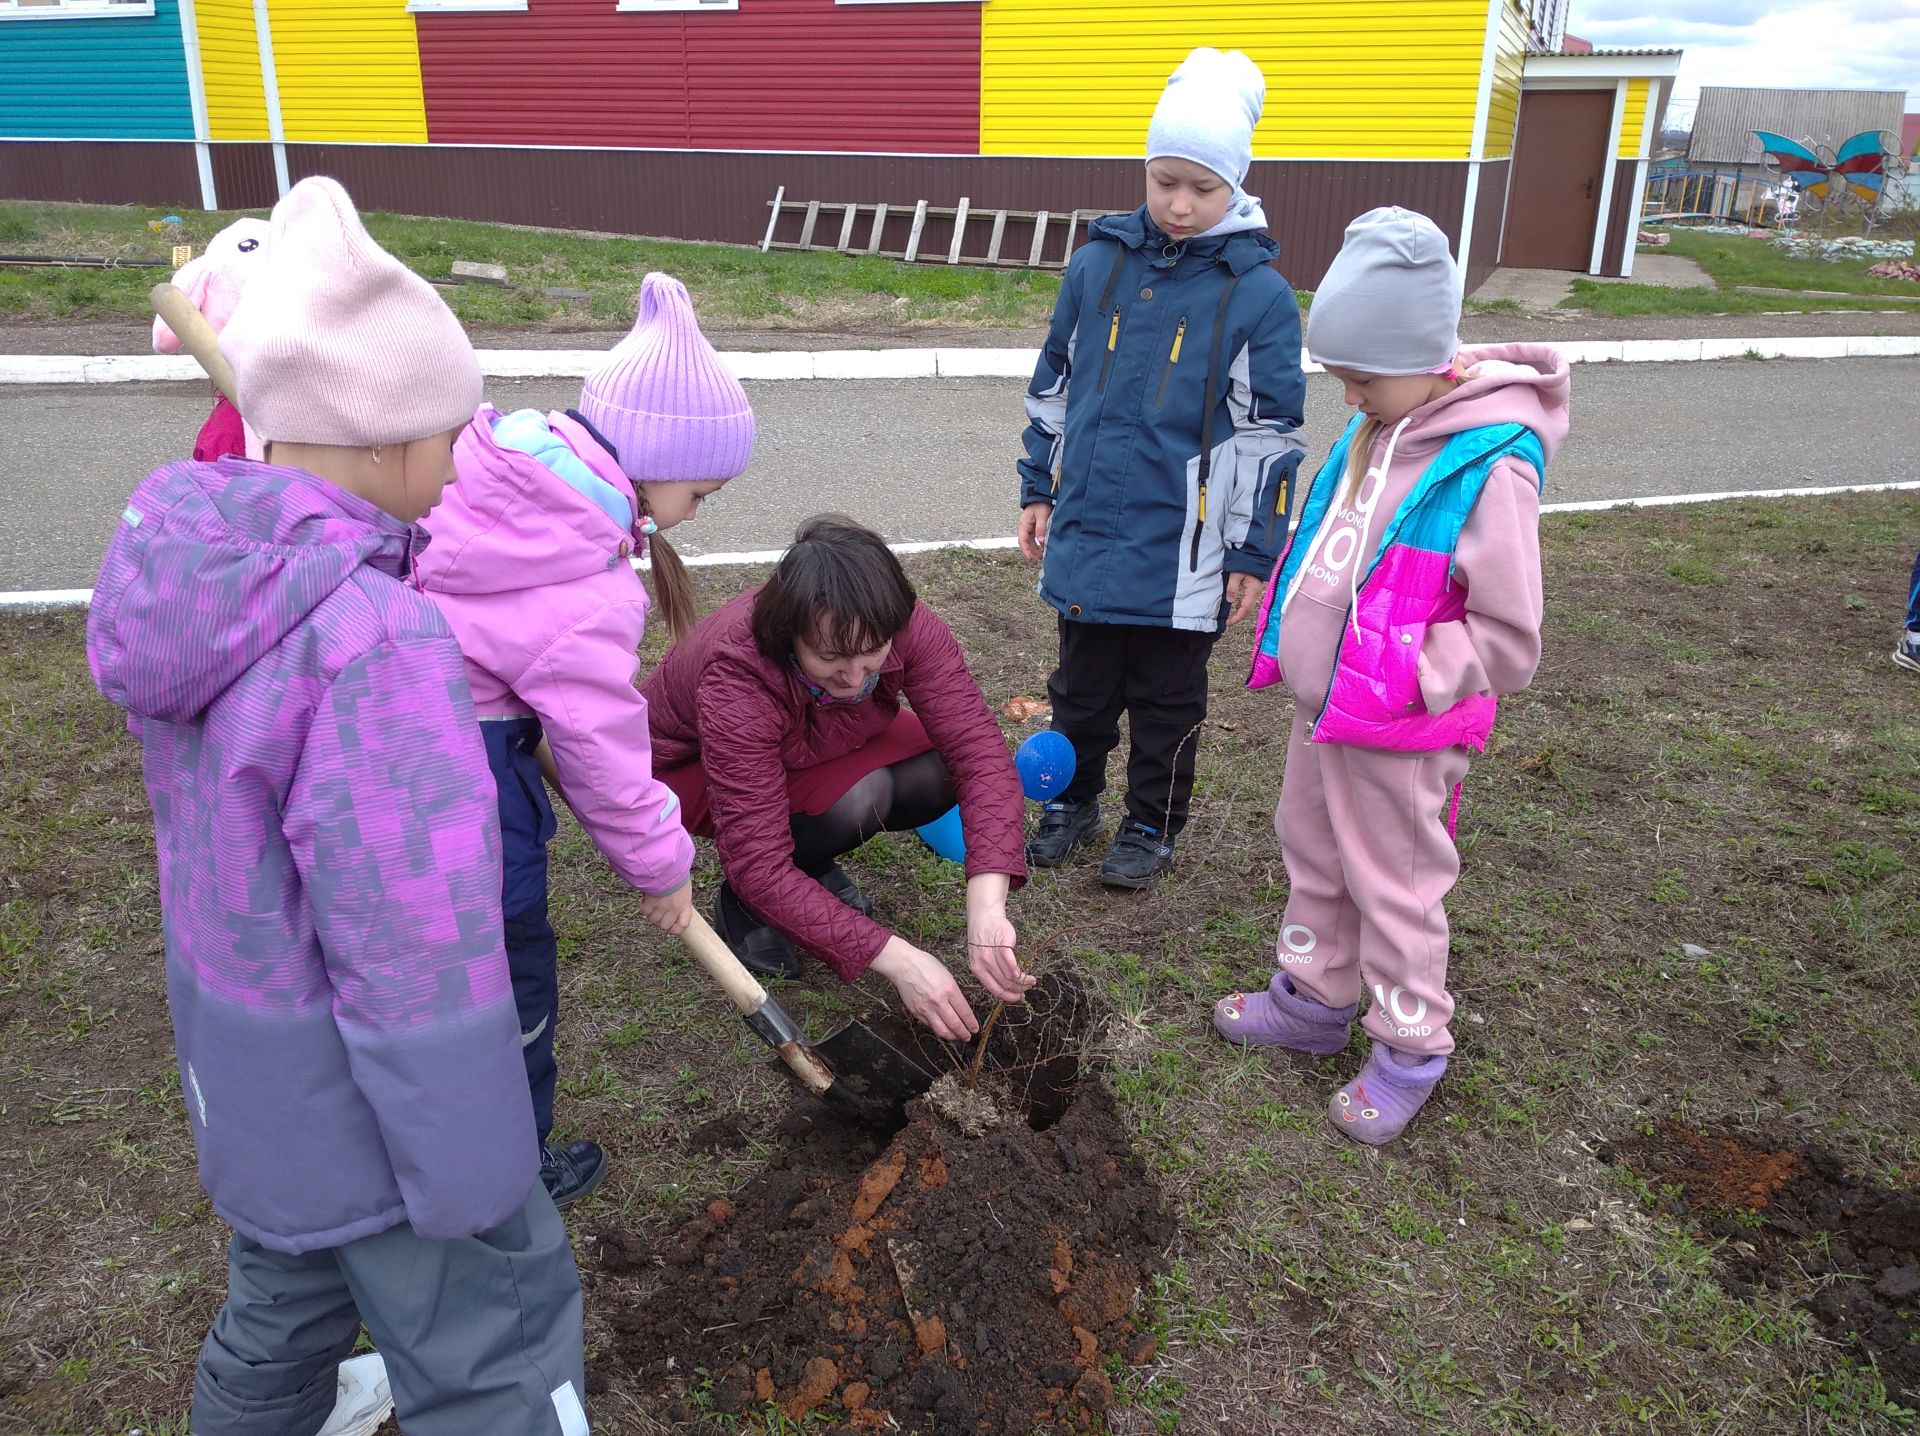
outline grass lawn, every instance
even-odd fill
[[[446,279],[456,259],[505,264],[513,287],[464,285],[441,290],[460,320],[471,326],[622,330],[631,325],[640,279],[649,269],[666,269],[688,284],[704,323],[723,327],[843,330],[880,326],[1020,327],[1046,324],[1059,286],[1058,273],[921,265],[828,253],[760,252],[751,247],[607,237],[371,212],[364,217],[373,236],[429,279]],[[236,214],[0,201],[0,253],[166,260],[175,241],[198,249]],[[0,320],[150,318],[146,295],[165,270],[0,269]],[[180,233],[154,233],[148,223],[178,213]],[[549,299],[546,288],[587,291],[586,299]]]
[[[1244,638],[1218,649],[1195,808],[1173,880],[1147,897],[1103,891],[1087,862],[1038,876],[1012,904],[1026,947],[1079,972],[1104,1004],[1103,1073],[1179,1218],[1179,1234],[1148,1300],[1158,1355],[1113,1374],[1112,1432],[1874,1433],[1913,1429],[1920,1319],[1912,1295],[1865,1346],[1832,1313],[1874,1296],[1870,1262],[1912,1261],[1913,1184],[1920,1173],[1920,772],[1920,685],[1889,663],[1920,518],[1920,499],[1888,494],[1554,516],[1545,522],[1546,659],[1531,691],[1511,702],[1464,790],[1461,882],[1451,901],[1457,1052],[1440,1092],[1400,1145],[1369,1151],[1330,1132],[1321,1111],[1362,1050],[1325,1060],[1229,1049],[1206,1025],[1215,996],[1265,979],[1287,886],[1272,828],[1290,701],[1242,691]],[[223,1231],[197,1185],[166,1015],[150,824],[136,746],[88,682],[81,615],[0,616],[0,1157],[9,1176],[0,1240],[0,1429],[182,1434],[193,1353],[224,1289]],[[651,932],[575,826],[563,819],[552,883],[564,997],[560,1129],[606,1142],[614,1174],[570,1219],[587,1281],[597,1431],[672,1430],[662,1379],[615,1362],[598,1254],[614,1234],[643,1251],[779,1154],[787,1084],[683,954]],[[911,559],[915,581],[954,627],[991,702],[1044,691],[1054,632],[1023,564],[1005,554],[955,553]],[[1777,1171],[1847,1172],[1904,1200],[1907,1228],[1848,1234],[1840,1208],[1798,1226],[1781,1214],[1788,1189],[1758,1184],[1712,1200],[1640,1155],[1661,1142],[1715,1143],[1730,1135],[1763,1146]],[[910,838],[881,838],[848,862],[887,920],[958,962],[960,875]],[[882,996],[815,977],[784,992],[813,1030]],[[750,1139],[724,1156],[692,1150],[683,1134],[724,1116]],[[757,575],[696,570],[710,604]],[[799,1422],[744,1414],[702,1430],[798,1430]]]
[[[1763,240],[1671,229],[1672,241],[1664,252],[1697,262],[1713,277],[1715,287],[1675,288],[1629,283],[1601,283],[1579,278],[1562,307],[1615,316],[1751,313],[1806,310],[1880,310],[1903,307],[1869,295],[1920,302],[1920,285],[1866,275],[1872,260],[1829,261],[1789,257]],[[1791,292],[1762,294],[1742,291],[1748,286]]]
[[[1920,298],[1920,286],[1908,281],[1876,278],[1865,271],[1879,260],[1863,259],[1830,261],[1814,258],[1795,258],[1773,247],[1769,241],[1730,235],[1690,233],[1683,228],[1670,230],[1672,237],[1666,252],[1696,261],[1725,289],[1745,286],[1867,295],[1885,295]]]

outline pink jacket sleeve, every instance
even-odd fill
[[[590,837],[625,881],[647,895],[661,895],[678,889],[689,877],[694,853],[674,792],[654,777],[646,701],[634,683],[645,614],[643,597],[603,606],[559,634],[513,683],[514,692],[535,711],[544,727],[567,802]]]
[[[1462,530],[1456,549],[1454,580],[1466,588],[1466,613],[1461,619],[1433,624],[1427,631],[1418,662],[1419,681],[1428,713],[1438,715],[1472,693],[1502,696],[1523,690],[1530,683],[1540,658],[1543,609],[1541,564],[1538,538],[1540,492],[1532,468],[1523,462],[1503,459],[1496,464]]]

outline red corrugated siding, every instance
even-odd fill
[[[416,16],[430,140],[438,143],[977,153],[979,128],[980,11],[978,4],[835,5],[832,0],[745,0],[738,11],[618,13],[613,0],[532,0],[526,13],[423,14]]]
[[[1510,161],[1501,160],[1483,163],[1477,195],[1473,231],[1466,244],[1466,292],[1469,296],[1489,279],[1497,266],[1500,242],[1504,228]]]
[[[99,141],[10,141],[0,142],[0,198],[87,203],[197,206],[202,201],[193,142]]]
[[[975,210],[968,253],[979,253],[990,221],[977,212],[998,207],[1053,212],[1049,254],[1058,255],[1068,211],[1078,207],[1130,211],[1143,199],[1142,163],[1135,160],[839,154],[730,154],[725,152],[487,149],[433,145],[288,145],[291,178],[323,173],[339,179],[365,208],[566,228],[757,244],[766,230],[769,199],[784,184],[789,199],[911,205],[923,198],[943,207],[966,195]],[[1352,218],[1378,205],[1399,203],[1431,215],[1457,247],[1466,165],[1450,162],[1256,161],[1247,187],[1262,197],[1274,237],[1282,244],[1281,271],[1298,287],[1318,285]],[[950,221],[928,221],[922,252],[944,256],[951,232]],[[897,214],[888,226],[889,246],[904,243],[908,217]],[[827,210],[816,233],[837,237],[840,215]],[[789,214],[778,237],[795,238],[801,220]],[[864,244],[871,222],[856,231]]]

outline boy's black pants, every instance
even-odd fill
[[[1131,743],[1128,761],[1126,807],[1129,817],[1173,837],[1188,819],[1201,722],[1207,713],[1209,656],[1220,635],[1151,626],[1084,623],[1059,618],[1059,660],[1048,686],[1053,709],[1052,727],[1072,741],[1076,755],[1076,774],[1062,796],[1073,801],[1091,800],[1105,789],[1106,759],[1118,742],[1118,721],[1123,710],[1128,715]]]

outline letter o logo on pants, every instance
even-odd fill
[[[1284,925],[1280,935],[1281,944],[1290,952],[1303,957],[1312,953],[1317,945],[1317,934],[1310,928],[1298,923]]]
[[[1376,984],[1374,990],[1377,1001],[1388,1009],[1395,1021],[1402,1026],[1412,1026],[1421,1022],[1425,1017],[1428,1009],[1425,1000],[1416,996],[1413,1000],[1414,1006],[1412,1012],[1402,1011],[1402,999],[1408,995],[1404,986],[1396,985],[1388,992],[1383,992],[1381,986]]]

